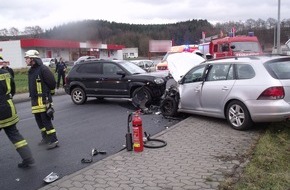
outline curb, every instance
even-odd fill
[[[15,94],[13,98],[13,102],[16,103],[20,103],[30,101],[29,93],[18,93],[20,94]],[[65,89],[58,89],[55,91],[55,95],[52,96],[64,95],[66,94],[64,90]]]

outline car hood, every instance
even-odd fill
[[[126,78],[136,82],[149,82],[149,81],[153,82],[154,80],[154,79],[158,78],[162,78],[166,81],[167,81],[168,73],[169,72],[151,72],[149,73],[136,74],[130,75],[126,75]]]
[[[169,75],[169,71],[166,71],[165,69],[165,71],[151,72],[140,74],[137,75],[149,76],[158,77],[163,77],[163,78],[168,76]]]
[[[168,69],[175,81],[179,81],[183,75],[184,75],[193,67],[201,63],[206,60],[204,58],[194,53],[184,52],[180,53],[178,53],[172,54],[167,57],[168,67]]]

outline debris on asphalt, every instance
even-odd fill
[[[102,155],[106,154],[106,151],[100,151],[95,148],[93,148],[92,151],[91,155],[94,156],[98,154],[104,154]]]
[[[46,183],[50,183],[56,181],[59,177],[60,176],[56,173],[52,172],[50,174],[43,179]]]
[[[91,151],[91,158],[89,159],[83,158],[81,159],[81,163],[92,163],[93,161],[93,157],[96,155],[100,154],[104,155],[108,152],[101,150],[103,151],[100,151],[95,148],[94,147]]]

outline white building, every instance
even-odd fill
[[[66,61],[73,61],[77,60],[80,56],[89,55],[93,55],[101,59],[123,59],[123,54],[122,49],[125,47],[122,45],[108,44],[104,44],[93,42],[84,42],[70,41],[60,40],[38,39],[20,39],[22,40],[0,41],[0,53],[5,61],[9,62],[11,68],[22,68],[26,67],[24,56],[25,52],[30,49],[35,49],[39,51],[41,59],[46,57],[51,58],[55,58],[59,59],[61,57]]]
[[[123,57],[124,59],[133,58],[137,58],[138,56],[138,48],[123,48]]]

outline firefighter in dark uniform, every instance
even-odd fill
[[[13,69],[8,66],[8,62],[3,60],[2,56],[0,54],[0,61],[3,61],[2,69],[7,70],[11,75],[13,79],[14,77],[14,73]]]
[[[60,86],[60,82],[62,79],[63,88],[65,84],[65,75],[67,67],[64,61],[63,60],[62,56],[59,61],[56,65],[56,70],[54,71],[58,74],[57,79],[57,90]]]
[[[35,162],[32,156],[32,154],[27,142],[19,132],[17,128],[16,129],[16,125],[19,120],[12,98],[15,93],[15,85],[14,80],[9,73],[9,72],[3,69],[0,69],[0,131],[3,129],[11,142],[13,143],[17,151],[22,159],[22,162],[18,164],[19,169],[20,168],[26,168],[33,164]]]
[[[53,115],[54,112],[53,107],[52,96],[54,93],[56,82],[53,74],[48,67],[44,66],[39,56],[39,52],[35,50],[30,50],[25,53],[25,60],[27,65],[32,67],[28,70],[29,95],[31,99],[32,109],[32,113],[34,114],[36,122],[38,126],[41,131],[42,139],[38,145],[47,145],[47,149],[52,149],[58,147],[58,140],[55,129],[52,123]]]

